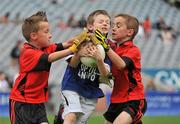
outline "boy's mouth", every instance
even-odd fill
[[[103,27],[102,29],[103,31],[107,31],[107,28]]]
[[[112,32],[112,35],[116,35],[116,33]]]

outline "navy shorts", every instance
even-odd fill
[[[122,103],[111,103],[108,109],[104,114],[105,119],[110,122],[113,123],[117,116],[123,111],[124,111],[128,113],[129,113],[133,120],[133,123],[131,124],[142,124],[141,119],[141,118],[144,114],[146,111],[147,107],[147,103],[145,99],[141,100],[133,100],[128,102]]]
[[[43,122],[48,122],[47,115],[46,116],[46,111],[44,103],[36,104],[25,103],[12,100],[10,100],[9,108],[10,114],[10,118],[11,124],[39,124]]]

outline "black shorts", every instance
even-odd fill
[[[141,118],[144,114],[146,111],[147,107],[147,103],[145,99],[141,100],[135,100],[123,103],[111,103],[108,109],[105,113],[104,115],[105,119],[112,123],[113,123],[117,116],[123,111],[127,112],[128,113],[129,113],[133,120],[133,123],[131,124],[141,124],[142,122],[141,123]]]
[[[9,108],[10,114],[10,118],[11,124],[39,124],[43,122],[48,122],[47,115],[46,116],[46,111],[44,103],[38,104],[33,104],[20,102],[12,100],[10,100]]]

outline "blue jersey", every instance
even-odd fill
[[[80,95],[87,98],[96,98],[103,97],[104,95],[102,91],[99,87],[99,78],[100,74],[97,67],[88,67],[85,65],[81,63],[80,62],[76,68],[74,68],[68,65],[66,69],[65,74],[62,81],[62,91],[65,90],[69,90],[77,92]]]

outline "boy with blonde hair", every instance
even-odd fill
[[[89,15],[87,21],[87,27],[89,31],[90,37],[89,37],[91,41],[85,41],[80,48],[78,52],[74,54],[73,58],[68,59],[68,64],[62,83],[62,94],[64,101],[63,100],[64,107],[64,111],[62,115],[64,120],[64,124],[86,124],[88,119],[93,112],[94,112],[96,104],[97,104],[97,99],[103,97],[104,95],[102,91],[99,87],[99,82],[100,84],[99,77],[102,76],[106,76],[110,73],[109,65],[104,62],[104,60],[100,54],[100,53],[96,46],[96,42],[93,41],[94,36],[94,32],[97,28],[98,29],[102,31],[104,36],[106,36],[109,31],[110,27],[110,17],[108,13],[104,10],[96,10]],[[84,56],[88,56],[91,57],[95,59],[97,63],[97,67],[89,67],[80,62],[80,58]],[[57,118],[59,122],[55,122],[55,124],[60,123],[58,124],[63,123],[61,117],[60,112],[59,114],[59,118]]]

